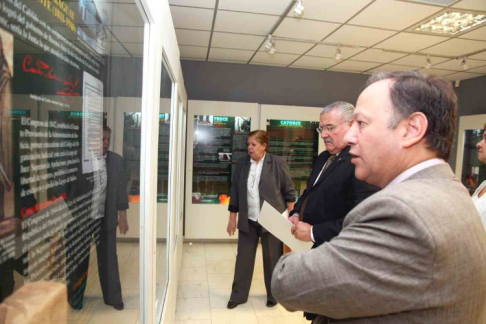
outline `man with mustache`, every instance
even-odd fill
[[[354,174],[354,166],[351,162],[351,157],[348,144],[344,141],[344,136],[351,126],[353,113],[355,108],[351,103],[337,101],[323,108],[320,117],[320,125],[317,130],[324,141],[327,150],[320,154],[309,177],[306,189],[295,205],[294,209],[290,214],[289,220],[293,223],[292,234],[301,241],[312,241],[316,247],[338,235],[341,230],[344,219],[347,213],[363,200],[379,189],[357,179]],[[316,314],[305,313],[305,317],[309,320],[315,319]]]
[[[312,323],[369,323],[380,324],[411,323],[472,324],[486,323],[486,238],[478,213],[466,189],[456,178],[447,162],[455,135],[458,101],[451,82],[415,71],[378,73],[370,77],[367,86],[358,99],[353,124],[344,138],[350,147],[356,178],[381,187],[381,191],[364,200],[347,215],[341,233],[329,242],[309,251],[289,254],[282,257],[275,268],[272,278],[272,293],[279,303],[290,311],[301,310],[320,314]]]

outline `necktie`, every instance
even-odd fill
[[[330,155],[328,159],[324,165],[322,170],[318,176],[318,178],[315,182],[315,185],[318,181],[323,175],[327,169],[332,163],[336,157],[336,155]],[[305,208],[307,204],[308,196],[308,194],[305,199],[299,212],[299,220],[301,221],[303,220]]]

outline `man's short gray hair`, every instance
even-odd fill
[[[351,104],[347,102],[341,101],[337,101],[326,106],[322,109],[321,114],[329,113],[333,111],[334,110],[338,110],[339,114],[343,121],[344,122],[350,121],[353,117],[353,114],[355,109],[354,105]]]

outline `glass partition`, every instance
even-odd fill
[[[157,260],[156,267],[156,308],[157,322],[159,322],[165,300],[168,282],[168,253],[170,246],[168,238],[170,223],[167,201],[171,198],[168,196],[169,174],[169,154],[170,144],[172,140],[177,140],[171,138],[171,128],[176,126],[174,122],[174,116],[171,115],[173,84],[172,78],[164,62],[162,65],[161,88],[161,98],[159,114],[159,125],[158,160],[157,199],[158,203],[157,212],[157,237],[156,256]]]
[[[67,287],[68,304],[57,304],[46,320],[53,322],[70,321],[100,322],[108,316],[111,322],[137,323],[139,316],[139,276],[138,264],[139,206],[128,196],[137,185],[129,175],[137,166],[129,163],[125,169],[125,158],[132,162],[133,156],[123,149],[123,125],[117,123],[117,115],[124,115],[120,97],[139,98],[131,103],[133,111],[141,111],[143,39],[144,20],[134,0],[126,0],[121,3],[98,0],[54,1],[0,0],[0,146],[0,303],[20,288],[28,291],[36,282],[46,281],[44,289],[61,285]],[[140,137],[130,140],[140,147]]]

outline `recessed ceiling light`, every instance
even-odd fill
[[[414,28],[414,31],[438,34],[455,35],[464,32],[473,27],[475,27],[486,22],[486,15],[481,14],[457,11],[447,11],[441,13],[434,18]]]

